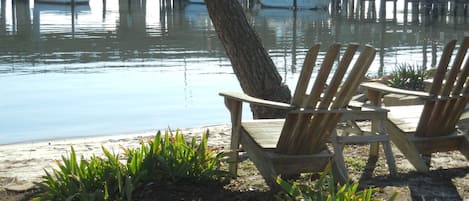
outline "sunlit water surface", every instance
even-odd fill
[[[147,1],[143,5],[140,1],[108,0],[105,5],[102,0],[90,0],[90,5],[78,6],[73,10],[67,6],[48,5],[29,3],[12,5],[11,1],[1,0],[0,29],[0,144],[70,137],[103,135],[173,128],[194,127],[229,122],[229,115],[218,92],[240,90],[239,84],[224,53],[223,48],[218,40],[204,6],[195,4],[179,5],[167,9],[158,1]],[[390,8],[382,19],[372,5],[368,5],[363,16],[348,14],[337,15],[327,11],[298,11],[270,9],[255,9],[247,13],[250,22],[255,28],[285,81],[293,88],[306,51],[313,44],[319,42],[327,46],[336,41],[343,43],[351,42],[368,43],[378,48],[378,53],[369,73],[370,77],[389,73],[394,66],[404,63],[429,67],[435,64],[442,45],[451,39],[459,39],[469,34],[467,17],[405,17],[400,0],[396,13]],[[245,116],[249,119],[249,111],[245,109]]]

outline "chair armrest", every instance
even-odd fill
[[[377,92],[384,93],[382,94],[392,93],[406,95],[410,95],[417,96],[423,99],[429,99],[433,97],[426,92],[416,91],[400,89],[388,86],[384,84],[377,82],[365,82],[360,85],[363,87],[367,90]]]
[[[290,110],[295,108],[295,106],[287,103],[278,102],[274,101],[266,100],[258,98],[253,97],[243,93],[237,92],[221,92],[223,93],[219,93],[219,95],[229,99],[245,102],[252,104],[269,107],[274,108],[282,109],[286,109]]]
[[[355,101],[350,101],[349,105],[347,106],[353,110],[358,110],[363,112],[364,111],[381,112],[385,112],[385,113],[389,112],[389,110],[382,107],[373,105],[371,104]]]

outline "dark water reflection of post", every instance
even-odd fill
[[[297,51],[296,53],[297,45],[297,12],[295,9],[293,12],[293,17],[292,34],[292,62],[291,67],[292,73],[296,73],[296,61]]]
[[[358,16],[356,16],[360,19],[365,19],[365,1],[363,0],[358,0],[357,6],[357,10],[356,12]]]
[[[168,10],[164,7],[165,3],[165,0],[159,0],[160,4],[160,18],[159,16],[161,26],[161,30],[159,30],[163,33],[165,32],[163,31],[167,29],[166,24],[166,10]]]
[[[379,19],[380,17],[381,22],[384,22],[386,19],[386,0],[380,0]]]
[[[6,35],[6,0],[0,0],[0,8],[1,6],[0,11],[0,35]]]
[[[72,32],[72,38],[76,37],[75,36],[75,21],[76,13],[75,4],[75,0],[72,0],[71,7],[71,16]]]
[[[107,0],[102,0],[102,6],[103,4],[102,9],[102,20],[104,23],[106,16],[107,4]]]
[[[35,41],[39,41],[40,37],[40,9],[35,5],[33,9],[33,38]]]
[[[423,57],[422,66],[424,68],[426,68],[428,62],[427,59],[428,61],[427,57],[427,53],[428,39],[426,38],[423,39],[422,52],[422,59]]]
[[[386,23],[387,22],[383,20],[380,25],[381,28],[380,33],[380,42],[379,59],[380,63],[377,75],[380,77],[384,75],[384,70],[385,62],[384,64],[385,48],[386,48],[385,41]]]
[[[119,23],[117,29],[117,36],[122,43],[120,45],[121,50],[120,53],[120,58],[124,60],[131,58],[140,57],[140,55],[144,53],[144,50],[147,44],[145,39],[147,38],[146,33],[145,24],[146,26],[146,0],[119,0]],[[135,52],[129,50],[142,50]]]
[[[412,21],[414,24],[418,24],[420,23],[419,20],[419,15],[420,11],[419,6],[419,2],[417,1],[412,1]]]
[[[437,63],[437,54],[438,50],[437,47],[437,43],[436,41],[432,41],[432,60],[431,67],[436,67]]]
[[[174,3],[174,7],[173,7],[172,0],[160,0],[160,15],[161,33],[164,33],[170,30],[169,29],[168,25],[173,23],[174,18],[178,16],[174,12],[175,9],[181,9],[181,11],[184,7],[185,2],[181,1],[182,0],[173,1]]]
[[[31,16],[30,9],[29,0],[17,0],[15,6],[16,10],[15,15],[16,13],[17,25],[17,34],[23,36],[31,36],[32,31],[31,22]]]
[[[15,34],[16,30],[16,23],[17,25],[16,20],[16,1],[12,1],[11,3],[12,9],[11,7],[12,13],[11,12],[12,16],[12,25],[13,31]]]
[[[119,0],[119,24],[118,31],[119,37],[128,38],[133,38],[137,39],[140,36],[146,36],[146,30],[145,28],[146,24],[146,0]]]
[[[367,14],[367,18],[370,19],[376,19],[376,8],[375,1],[370,1],[369,4]]]

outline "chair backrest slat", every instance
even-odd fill
[[[466,78],[468,77],[469,73],[469,56],[467,56],[465,61],[465,65],[459,75],[457,79],[457,81],[454,87],[454,89],[452,93],[453,96],[458,95],[460,94],[463,87],[466,82]],[[461,62],[464,58],[464,56],[467,52],[468,47],[469,49],[469,37],[465,37],[462,46],[461,44],[461,48],[463,48],[466,50],[460,51],[459,51],[461,54]],[[464,51],[464,55],[462,52]],[[460,55],[458,52],[458,56]]]
[[[337,59],[340,52],[340,44],[334,44],[328,49],[320,69],[318,71],[309,96],[304,96],[301,109],[313,109],[332,110],[332,106],[336,109],[344,109],[348,103],[358,87],[375,56],[375,49],[367,45],[356,60],[354,66],[350,65],[358,48],[358,44],[350,44],[346,49],[344,54],[340,60]],[[288,115],[277,145],[277,152],[289,154],[305,154],[318,152],[324,148],[326,141],[340,119],[341,113],[332,111],[327,113],[310,114],[290,112]],[[301,91],[295,91],[296,97],[302,97],[303,92],[307,86],[296,87]],[[313,73],[312,68],[301,72],[304,73]],[[349,68],[352,68],[344,82],[343,80]],[[310,75],[299,75],[301,79],[306,79]],[[335,61],[339,61],[337,68],[333,69]],[[303,80],[300,83],[309,83]],[[295,98],[296,104],[300,101]],[[304,66],[310,66],[305,62]]]
[[[430,95],[439,95],[446,73],[452,54],[456,44],[456,40],[452,40],[444,47],[443,52],[442,54],[434,76],[432,85],[430,91],[429,90]]]
[[[309,96],[305,96],[305,98],[303,101],[302,108],[315,109],[323,91],[325,87],[327,79],[333,66],[335,58],[337,58],[340,51],[340,44],[335,43],[327,51],[322,64],[318,72],[310,92]],[[304,140],[305,135],[303,134],[309,123],[312,115],[310,114],[298,114],[295,119],[296,121],[294,126],[292,130],[285,130],[285,134],[291,135],[291,140],[288,146],[286,153],[291,154],[295,154],[300,149],[296,146],[300,141]]]
[[[317,44],[310,48],[305,58],[301,72],[292,98],[292,104],[300,107],[304,99],[306,93],[307,87],[311,78],[311,75],[316,62],[317,56],[320,50],[320,44]]]
[[[444,126],[445,130],[449,130],[454,128],[463,112],[468,102],[468,95],[467,93],[469,89],[469,55],[466,58],[465,64],[458,76],[457,80],[451,95],[454,98],[459,97],[455,100],[453,100],[451,104],[448,104],[449,112],[451,115],[446,118],[446,121]],[[469,37],[465,37],[465,42],[469,43]],[[469,46],[465,46],[466,51]]]
[[[303,107],[305,108],[309,108],[313,109],[316,108],[322,94],[327,85],[326,84],[327,79],[330,74],[332,68],[334,63],[334,61],[337,57],[340,51],[340,44],[336,43],[331,46],[327,52],[323,62],[313,85],[309,94],[311,95],[309,95],[304,103]]]
[[[456,44],[456,40],[452,40],[445,46],[436,71],[434,76],[432,85],[429,92],[431,96],[437,97],[441,91],[442,84],[449,64],[452,53]],[[416,135],[419,136],[427,136],[430,129],[430,125],[433,123],[432,120],[437,118],[435,111],[435,107],[436,101],[434,100],[429,100],[424,103],[424,107],[421,115],[419,121],[417,128]]]
[[[342,80],[353,58],[353,57],[359,46],[358,44],[349,44],[349,45],[346,50],[332,79],[330,82],[331,83],[327,88],[327,89],[324,94],[324,96],[318,108],[321,109],[325,109],[329,107],[335,96],[336,95]]]
[[[304,102],[306,95],[306,91],[308,87],[314,67],[316,62],[317,56],[320,50],[320,44],[317,44],[310,48],[305,58],[303,65],[296,87],[294,94],[292,98],[292,104],[300,108]],[[284,125],[282,129],[278,144],[277,145],[277,151],[283,153],[287,153],[289,149],[289,143],[295,139],[296,135],[296,130],[300,129],[302,124],[306,123],[306,119],[302,115],[294,114],[289,113],[291,114],[287,114]]]
[[[364,76],[374,59],[376,52],[372,46],[366,45],[355,63],[347,79],[343,84],[343,86],[337,94],[338,99],[333,103],[332,108],[345,107],[349,103],[357,89],[359,85],[363,80]]]
[[[466,97],[468,96],[469,92],[469,80],[467,77],[466,79],[465,86],[463,91],[462,94]],[[469,66],[469,64],[465,65],[468,66]],[[469,58],[468,61],[469,63]]]
[[[444,82],[444,86],[442,92],[441,91],[441,96],[446,97],[450,95],[450,92],[454,90],[454,94],[453,92],[452,95],[460,95],[456,93],[457,89],[455,86],[456,79],[461,70],[461,66],[464,60],[464,57],[467,51],[467,49],[469,45],[469,38],[465,38],[461,44],[458,51],[450,70],[449,74],[446,78],[446,82]]]
[[[372,62],[375,56],[375,49],[370,46],[365,46],[344,81],[340,80],[334,80],[339,83],[331,83],[330,86],[337,84],[343,84],[341,88],[337,92],[337,88],[330,92],[335,94],[335,98],[331,104],[331,109],[344,109],[348,104],[355,93],[364,76]],[[324,144],[328,141],[330,136],[338,121],[340,120],[341,114],[335,113],[330,113],[326,114],[322,114],[315,116],[309,125],[304,134],[306,136],[301,145],[299,146],[301,150],[305,149],[307,153],[316,152],[322,149]],[[342,70],[338,70],[334,76],[341,77]],[[350,44],[349,47],[354,48],[355,44]]]
[[[429,92],[434,98],[425,102],[423,111],[420,118],[416,133],[417,136],[427,137],[443,135],[446,135],[455,129],[457,121],[462,113],[458,111],[463,109],[467,103],[467,99],[462,97],[461,96],[461,90],[464,92],[467,85],[466,83],[469,72],[468,59],[464,59],[467,54],[467,50],[469,46],[469,39],[467,36],[461,44],[454,60],[453,65],[447,74],[446,74],[450,60],[456,45],[456,40],[452,40],[445,46],[436,72],[434,76],[432,86]],[[466,60],[463,68],[461,69],[464,60]]]

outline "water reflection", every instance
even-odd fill
[[[215,94],[223,90],[239,90],[239,85],[213,28],[204,5],[188,4],[184,1],[170,0],[151,1],[141,0],[91,0],[89,5],[72,7],[36,4],[32,1],[12,1],[0,0],[0,83],[2,98],[0,102],[0,143],[56,137],[124,132],[171,127],[186,127],[229,122],[222,100]],[[314,43],[321,42],[326,45],[336,41],[344,43],[352,42],[369,43],[376,47],[379,53],[370,71],[371,75],[387,74],[395,66],[404,62],[430,67],[435,64],[443,44],[452,39],[459,39],[469,34],[467,16],[456,13],[467,13],[467,3],[466,10],[452,9],[448,2],[448,14],[436,14],[443,9],[429,9],[428,5],[403,2],[342,0],[333,2],[329,11],[261,9],[252,4],[246,9],[249,20],[259,34],[264,44],[287,83],[292,86],[307,50]]]
[[[41,30],[45,35],[45,32],[53,33],[59,30],[63,31],[64,28],[71,29],[72,38],[74,37],[76,20],[79,15],[85,14],[90,12],[92,10],[88,4],[80,4],[72,6],[59,4],[35,3],[33,10],[34,15],[33,18],[33,33],[38,40],[41,34]],[[67,23],[57,27],[56,29],[41,29],[41,23],[46,24],[43,26],[47,26],[47,23],[53,23],[47,21],[47,18],[53,18],[61,17],[66,19],[69,18],[69,27],[64,27]],[[41,14],[46,20],[41,21]]]
[[[13,63],[19,63],[25,67],[22,71],[34,70],[31,65],[112,61],[124,61],[140,59],[149,62],[161,59],[191,57],[211,59],[224,55],[222,47],[216,38],[204,5],[196,4],[185,4],[180,1],[163,0],[158,3],[152,3],[150,8],[145,0],[132,1],[122,0],[116,2],[92,2],[92,6],[102,10],[101,17],[97,17],[97,12],[92,12],[89,6],[55,6],[39,4],[32,5],[27,1],[11,1],[11,24],[7,24],[6,9],[8,2],[2,0],[2,32],[5,37],[1,38],[5,48],[0,50],[8,54],[2,54],[1,60],[2,71]],[[331,43],[335,41],[369,43],[380,49],[380,62],[372,67],[373,74],[383,74],[396,63],[389,60],[396,59],[392,54],[402,55],[410,53],[405,50],[424,52],[433,52],[437,50],[432,43],[440,44],[454,38],[462,38],[467,32],[467,17],[454,15],[429,15],[428,6],[412,3],[410,11],[411,19],[408,19],[409,11],[407,0],[403,10],[398,10],[397,2],[354,1],[342,0],[337,9],[332,9],[330,15],[328,11],[261,9],[252,9],[248,14],[254,26],[259,33],[266,47],[271,50],[272,55],[282,69],[289,68],[296,73],[297,63],[304,55],[304,50],[316,42]],[[418,60],[409,61],[432,67],[436,58],[431,58],[432,62],[426,63],[427,55],[418,55]],[[34,15],[31,17],[30,7],[33,7]],[[107,4],[113,4],[113,8],[107,8]],[[57,17],[63,18],[58,24]],[[31,18],[33,22],[33,29],[31,29]],[[92,65],[91,70],[99,66]]]

